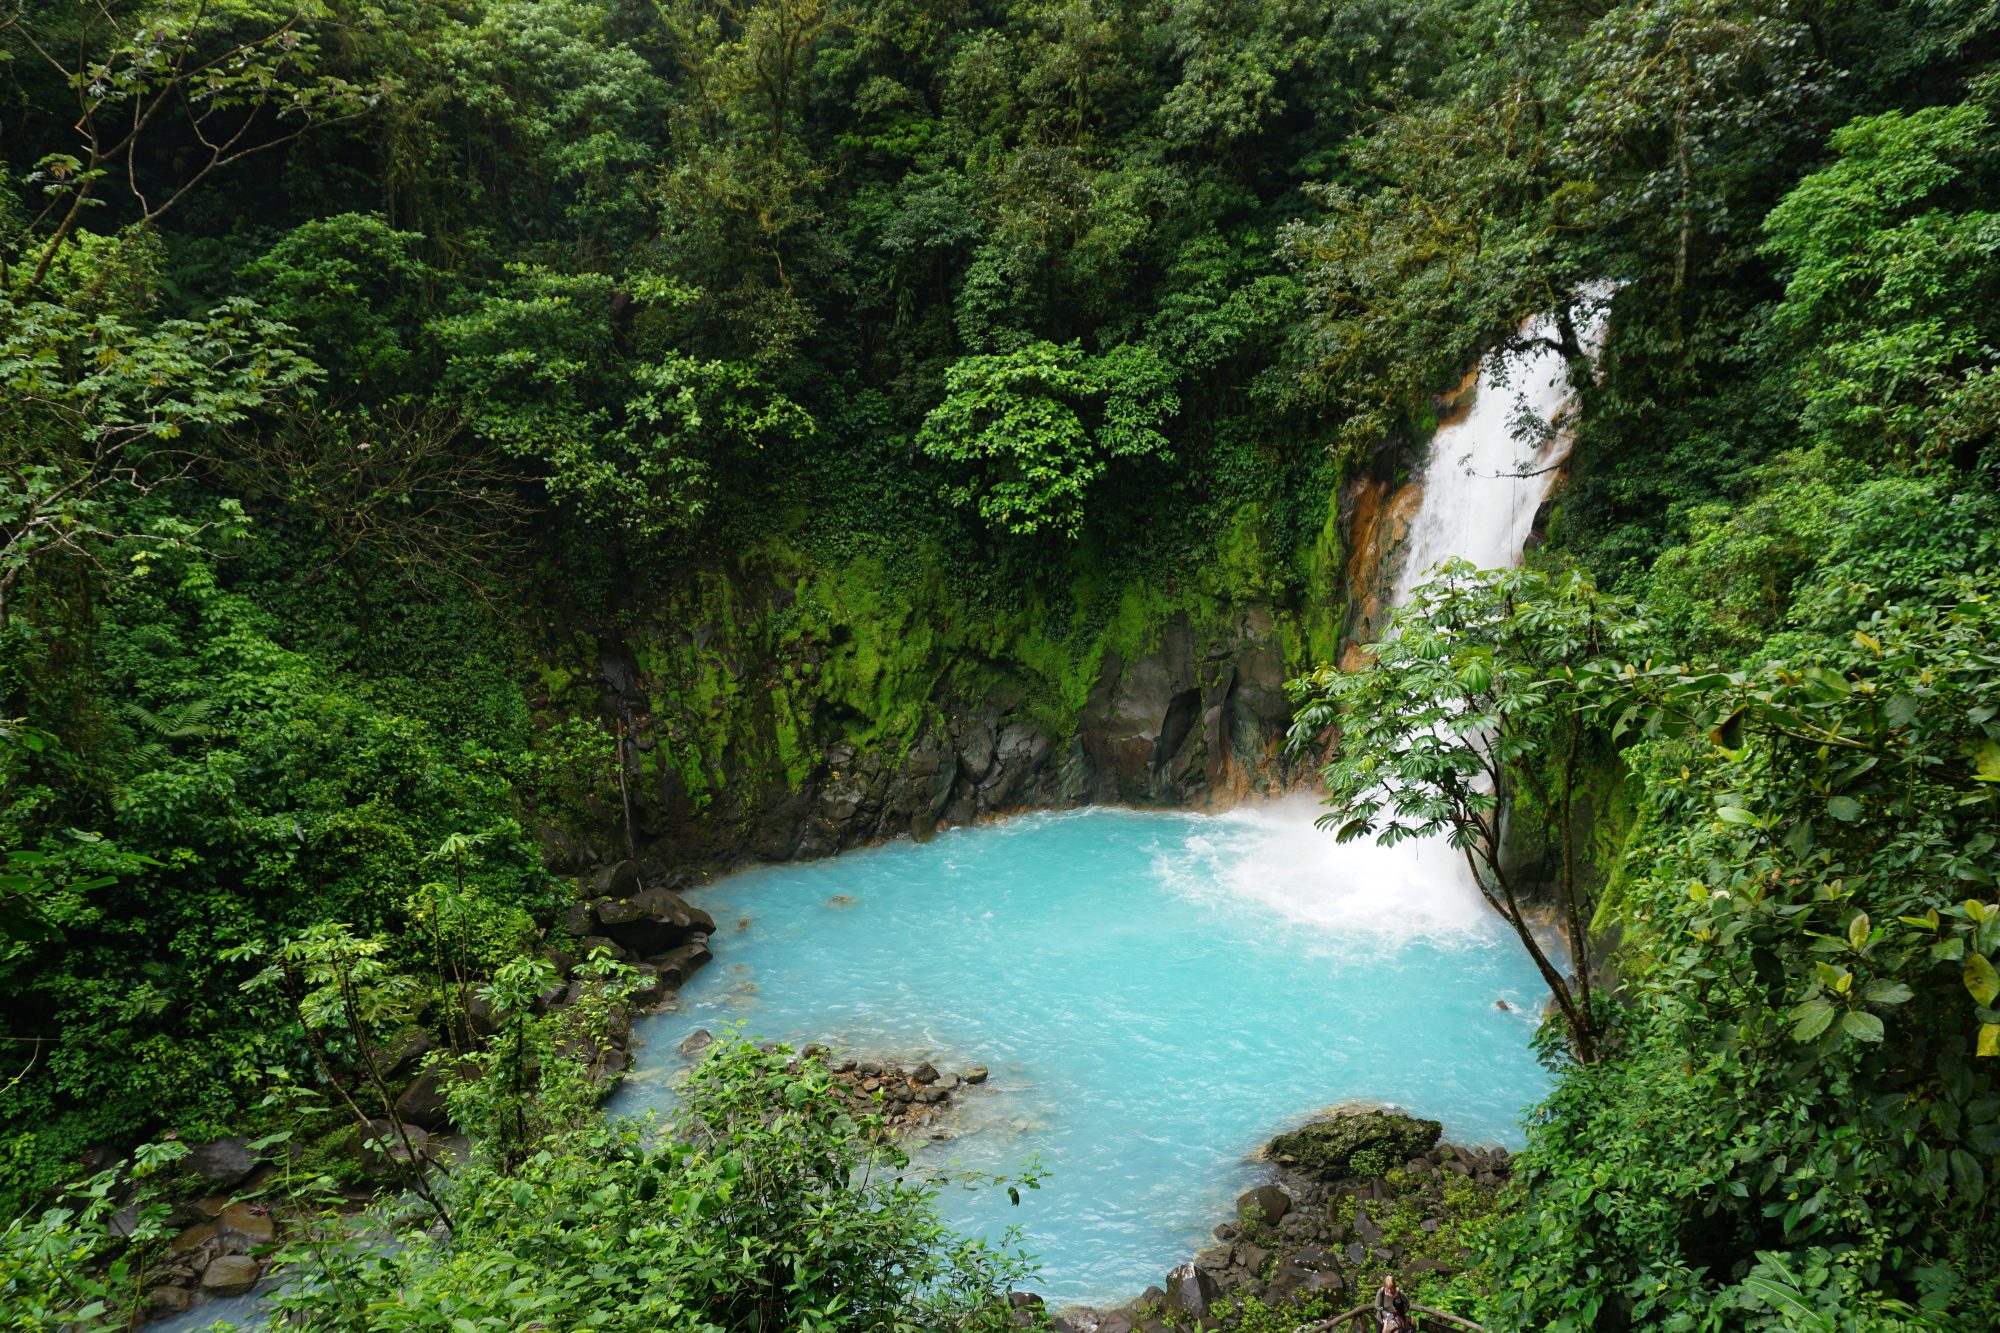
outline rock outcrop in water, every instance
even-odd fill
[[[1342,1307],[1365,1303],[1389,1271],[1416,1297],[1428,1284],[1462,1270],[1473,1258],[1464,1243],[1464,1228],[1492,1208],[1511,1167],[1507,1152],[1439,1144],[1432,1133],[1429,1146],[1367,1173],[1324,1179],[1287,1171],[1278,1182],[1251,1189],[1237,1200],[1236,1218],[1215,1227],[1216,1244],[1199,1252],[1129,1306],[1110,1311],[1070,1308],[1052,1321],[1059,1333],[1164,1333],[1191,1328],[1228,1329],[1236,1323],[1241,1301],[1252,1297],[1270,1307],[1317,1299]],[[1401,1143],[1417,1142],[1429,1121],[1413,1121]],[[1375,1139],[1378,1151],[1392,1141]]]
[[[1270,1161],[1288,1170],[1320,1181],[1333,1181],[1373,1172],[1357,1165],[1357,1158],[1374,1164],[1374,1171],[1427,1153],[1440,1142],[1442,1124],[1380,1109],[1343,1111],[1272,1139],[1264,1154]]]
[[[858,1110],[880,1113],[891,1133],[904,1134],[924,1129],[949,1109],[962,1088],[986,1081],[984,1068],[962,1074],[937,1070],[927,1059],[909,1067],[886,1061],[844,1058],[830,1062],[836,1083],[846,1090]]]

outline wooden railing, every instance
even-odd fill
[[[1373,1320],[1374,1306],[1371,1302],[1327,1319],[1300,1326],[1293,1333],[1332,1333],[1357,1320]],[[1451,1328],[1469,1330],[1473,1333],[1485,1333],[1484,1326],[1467,1319],[1428,1307],[1413,1304],[1410,1308],[1414,1323],[1421,1329],[1426,1319],[1438,1321]]]

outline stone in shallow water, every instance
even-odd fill
[[[1197,1320],[1205,1317],[1221,1293],[1220,1285],[1208,1270],[1192,1262],[1173,1269],[1167,1276],[1163,1306],[1170,1315],[1177,1315],[1187,1320]]]
[[[146,1301],[149,1312],[155,1315],[166,1315],[183,1313],[191,1307],[192,1295],[187,1289],[179,1286],[164,1285],[151,1288],[146,1295]]]
[[[682,1055],[692,1058],[701,1056],[714,1042],[714,1036],[705,1028],[699,1028],[686,1036],[676,1047]]]
[[[1253,1212],[1264,1225],[1276,1225],[1290,1211],[1292,1203],[1290,1195],[1279,1186],[1266,1184],[1246,1192],[1239,1197],[1236,1204],[1238,1223],[1245,1226],[1251,1225]]]

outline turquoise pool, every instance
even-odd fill
[[[636,1072],[611,1109],[629,1113],[662,1103],[686,1062],[675,1047],[690,1030],[741,1024],[749,1034],[798,1044],[821,1039],[859,1057],[929,1058],[946,1070],[987,1065],[992,1081],[962,1096],[950,1140],[921,1147],[919,1160],[1001,1174],[1036,1158],[1047,1179],[1016,1208],[1001,1190],[947,1190],[946,1212],[965,1231],[994,1235],[1013,1225],[1044,1266],[1039,1289],[1054,1303],[1128,1300],[1199,1246],[1260,1169],[1250,1156],[1262,1141],[1334,1102],[1389,1102],[1438,1119],[1457,1142],[1519,1144],[1521,1114],[1549,1084],[1528,1046],[1541,983],[1509,931],[1487,911],[1454,854],[1441,847],[1340,846],[1313,827],[1314,805],[1292,800],[1214,816],[1104,809],[1027,816],[815,862],[758,869],[729,877],[693,895],[719,922],[715,962],[681,993],[679,1007],[642,1021]]]

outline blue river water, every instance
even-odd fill
[[[636,1069],[610,1109],[626,1114],[665,1104],[688,1062],[675,1048],[691,1030],[740,1024],[747,1035],[793,1043],[823,1040],[858,1058],[930,1059],[947,1072],[987,1065],[991,1081],[960,1094],[948,1141],[923,1146],[919,1162],[1004,1175],[1035,1159],[1047,1177],[1015,1207],[1002,1190],[947,1188],[944,1211],[961,1230],[995,1237],[1012,1225],[1043,1266],[1037,1288],[1054,1304],[1129,1300],[1200,1246],[1241,1190],[1265,1174],[1251,1156],[1266,1139],[1335,1103],[1386,1102],[1442,1121],[1455,1142],[1519,1145],[1521,1113],[1544,1094],[1548,1078],[1528,1049],[1541,983],[1512,935],[1484,906],[1454,853],[1443,847],[1344,845],[1312,827],[1313,804],[1290,800],[1216,815],[1100,809],[1026,816],[813,862],[739,872],[691,895],[718,919],[714,962],[681,992],[677,1006],[641,1021]]]

